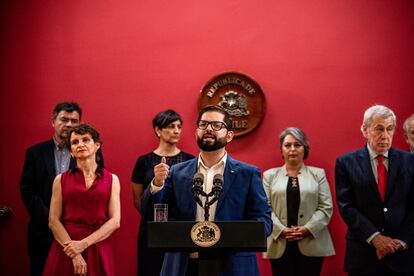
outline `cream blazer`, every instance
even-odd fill
[[[336,254],[333,245],[327,226],[331,218],[333,209],[332,199],[330,189],[323,169],[309,166],[304,166],[299,170],[298,179],[300,190],[300,203],[298,215],[298,226],[304,226],[310,231],[311,235],[299,241],[298,246],[301,253],[306,256],[330,256]],[[283,254],[286,247],[286,239],[280,237],[281,232],[287,225],[287,211],[286,192],[288,180],[287,171],[285,166],[266,170],[263,175],[263,184],[267,196],[268,202],[272,209],[273,233],[267,238],[267,252],[263,254],[265,258],[279,259]]]

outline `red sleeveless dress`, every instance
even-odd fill
[[[62,212],[61,221],[72,240],[80,240],[88,236],[95,231],[108,220],[108,206],[111,194],[112,180],[112,174],[104,169],[98,169],[96,173],[97,177],[90,188],[86,190],[84,177],[82,172],[77,168],[63,172],[61,179],[62,193]],[[106,239],[89,247],[81,253],[87,264],[87,275],[114,275],[113,260],[110,242]],[[43,274],[44,276],[55,275],[74,275],[74,267],[71,258],[66,255],[61,245],[55,240],[52,245],[48,257]]]

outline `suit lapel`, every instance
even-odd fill
[[[192,190],[193,182],[193,176],[197,173],[198,169],[198,157],[196,158],[194,158],[192,162],[188,165],[188,169],[191,173],[192,171],[191,177],[187,179],[188,183],[188,185],[186,184],[185,186],[190,196],[189,202],[192,202],[191,207],[191,213],[192,213],[194,218],[198,217],[197,216],[196,214],[197,210],[197,203],[193,196]]]
[[[54,148],[55,144],[54,144],[53,140],[49,140],[51,141],[47,144],[47,148],[45,152],[44,153],[43,158],[46,164],[46,167],[51,180],[53,181],[56,176],[55,159],[54,152]]]
[[[236,162],[229,156],[228,155],[227,159],[223,177],[224,179],[223,188],[223,192],[222,194],[219,198],[216,209],[216,214],[221,211],[220,206],[221,206],[224,199],[229,192],[231,187],[238,172],[239,168]]]
[[[309,178],[309,173],[307,168],[306,165],[303,165],[298,175],[299,189],[300,195],[302,199],[305,198],[305,191],[307,191],[311,190],[310,186],[312,183],[312,181],[310,177]],[[305,202],[300,202],[300,204],[303,205],[298,207],[303,207],[304,204],[306,204]],[[288,181],[288,177],[286,175],[286,185],[287,186]]]
[[[391,147],[388,154],[388,172],[386,190],[385,199],[389,198],[389,197],[392,193],[395,187],[395,181],[390,181],[397,179],[398,175],[398,168],[400,168],[400,160],[395,152]]]

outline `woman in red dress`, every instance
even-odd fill
[[[96,130],[88,124],[82,124],[69,130],[69,139],[71,155],[76,159],[76,167],[57,176],[54,181],[49,216],[49,226],[53,233],[55,240],[49,253],[43,275],[114,275],[114,269],[110,244],[108,238],[120,225],[120,184],[117,176],[97,165],[96,154],[102,143]]]

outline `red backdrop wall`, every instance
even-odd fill
[[[193,135],[197,110],[196,103],[200,88],[214,75],[229,70],[241,71],[254,77],[263,88],[267,101],[267,112],[262,123],[254,133],[232,142],[228,149],[233,157],[259,166],[263,170],[283,164],[278,150],[277,135],[284,127],[295,126],[303,128],[310,138],[312,148],[307,163],[325,168],[333,193],[334,163],[338,155],[363,145],[364,141],[359,130],[364,109],[375,103],[385,104],[395,111],[399,122],[394,143],[397,147],[405,148],[400,122],[413,111],[414,69],[414,10],[412,1],[352,1],[347,0],[293,1],[240,0],[234,1],[129,1],[2,1],[0,8],[1,17],[0,80],[1,97],[0,124],[2,130],[0,148],[0,203],[13,207],[13,217],[0,225],[0,275],[28,275],[29,261],[26,251],[26,226],[28,219],[19,195],[19,182],[25,150],[28,146],[51,137],[50,113],[56,102],[75,99],[85,110],[84,120],[92,123],[102,132],[106,165],[121,179],[122,226],[112,237],[118,275],[136,275],[136,240],[139,217],[133,206],[130,185],[130,175],[137,156],[153,150],[158,145],[151,129],[151,118],[161,109],[174,108],[184,116],[184,127],[180,148],[193,153],[198,152]],[[322,275],[342,275],[345,227],[336,208],[330,227],[337,254],[326,259]],[[269,263],[261,261],[262,275],[270,275]]]

